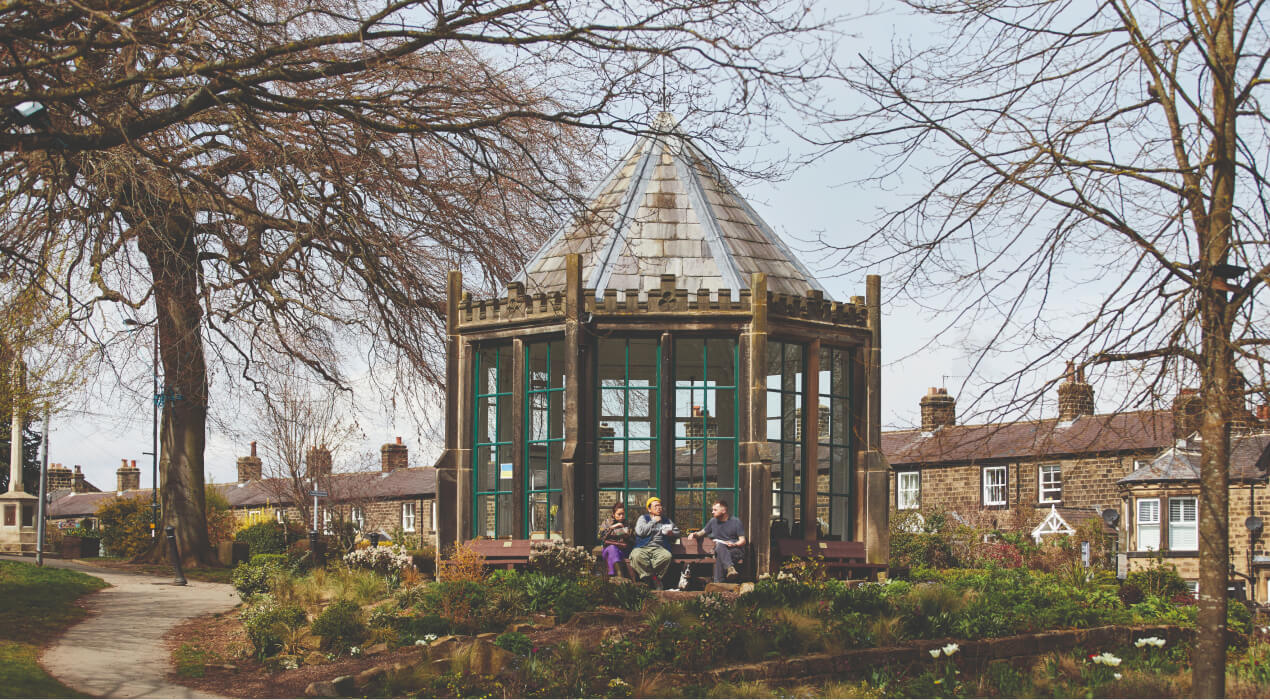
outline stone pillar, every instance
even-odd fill
[[[818,418],[810,418],[818,415],[819,397],[819,367],[821,344],[818,338],[808,343],[804,371],[804,388],[802,412],[802,448],[804,457],[802,468],[802,492],[801,523],[803,540],[814,542],[817,538],[817,498],[819,471],[819,436],[816,427],[809,428],[809,419],[818,422]]]
[[[566,276],[564,334],[564,367],[565,377],[564,414],[564,440],[562,452],[560,525],[565,541],[571,545],[589,541],[586,524],[588,519],[580,512],[587,500],[581,490],[586,481],[579,472],[585,462],[580,449],[580,379],[582,375],[581,348],[582,266],[580,254],[569,254],[566,259]]]
[[[13,380],[14,396],[11,419],[10,454],[10,477],[8,489],[8,494],[24,493],[22,474],[23,452],[23,442],[22,438],[23,416],[20,405],[23,367],[20,361],[14,361],[13,366],[14,376]]]
[[[408,467],[408,448],[404,445],[400,436],[396,436],[395,442],[383,444],[380,449],[381,455],[381,470],[384,472],[390,472],[399,469],[403,469]]]
[[[437,525],[436,540],[438,551],[460,540],[457,503],[457,474],[460,444],[459,429],[465,415],[459,411],[461,389],[460,372],[462,343],[458,333],[459,302],[462,292],[462,273],[458,270],[450,270],[447,278],[446,347],[446,408],[444,416],[445,434],[444,452],[436,465],[436,500],[432,507],[437,508]]]
[[[870,353],[868,371],[868,432],[867,451],[861,463],[865,473],[866,528],[862,535],[866,548],[866,556],[869,563],[889,564],[889,515],[888,484],[889,464],[881,449],[881,378],[882,346],[880,302],[881,298],[881,281],[879,275],[869,275],[866,279],[866,301],[869,327],[871,331]]]
[[[743,392],[739,398],[743,406],[740,442],[741,501],[738,505],[738,515],[747,525],[758,575],[771,573],[774,569],[771,559],[771,484],[770,463],[765,457],[766,445],[766,347],[768,331],[767,276],[763,273],[754,273],[751,277],[751,321],[740,339],[741,345]]]

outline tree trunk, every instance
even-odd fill
[[[1228,303],[1226,292],[1214,288],[1214,266],[1229,262],[1236,180],[1237,104],[1234,85],[1236,58],[1233,36],[1234,9],[1227,1],[1216,8],[1212,30],[1213,94],[1212,193],[1207,217],[1195,217],[1201,261],[1198,278],[1203,365],[1201,390],[1203,403],[1199,519],[1199,584],[1196,643],[1192,657],[1194,697],[1220,698],[1225,696],[1227,594],[1226,590],[1229,562],[1229,467],[1230,447],[1229,426],[1233,411],[1242,407],[1242,384],[1236,385],[1231,339],[1235,306]]]
[[[184,565],[209,565],[217,562],[210,549],[205,510],[204,452],[208,401],[207,374],[202,335],[202,310],[199,303],[200,273],[192,221],[185,217],[169,215],[148,223],[149,235],[139,236],[138,244],[149,263],[154,282],[159,340],[159,354],[164,382],[160,389],[163,399],[159,460],[162,509],[159,550],[151,554],[160,559],[166,559],[166,541],[162,534],[168,525],[174,528],[177,545]]]

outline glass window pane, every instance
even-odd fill
[[[645,418],[649,418],[653,416],[653,392],[648,389],[631,389],[627,394],[628,415],[634,417]]]

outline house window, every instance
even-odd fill
[[[816,476],[818,485],[828,482],[828,490],[822,486],[817,489],[817,518],[831,537],[847,540],[855,539],[853,493],[855,449],[853,443],[850,412],[852,387],[851,383],[853,358],[850,350],[837,348],[821,347],[819,361],[819,396],[816,420],[803,422],[807,426],[817,426],[818,448]]]
[[[436,533],[437,530],[437,510],[435,500],[429,504],[431,524],[431,530]]]
[[[1160,502],[1158,498],[1137,500],[1137,534],[1139,551],[1154,551],[1159,549],[1160,539]]]
[[[1133,467],[1134,471],[1145,468],[1151,464],[1151,460],[1145,459],[1138,459],[1133,461]]]
[[[659,470],[659,410],[661,403],[660,348],[657,340],[648,338],[599,339],[597,358],[598,393],[596,481],[598,489],[596,522],[607,517],[607,508],[616,502],[624,503],[633,514],[649,497],[657,494],[660,483]]]
[[[527,468],[525,526],[531,538],[537,533],[547,537],[563,534],[558,515],[562,500],[562,466],[564,438],[564,388],[565,380],[563,343],[559,341],[526,344],[525,359],[528,372],[524,409],[527,420],[524,449]]]
[[[260,521],[261,511],[257,509],[253,509],[248,511],[248,522],[251,524],[255,524]]]
[[[408,532],[416,532],[416,504],[412,502],[402,503],[401,522],[403,531]]]
[[[356,531],[360,532],[365,529],[364,509],[358,506],[354,506],[351,508],[350,519]]]
[[[983,506],[1002,506],[1007,505],[1007,467],[1002,466],[986,467],[982,471],[983,501]]]
[[[286,524],[286,512],[282,509],[275,509],[275,518],[278,523],[282,524]]]
[[[510,346],[482,347],[476,354],[474,365],[475,380],[474,384],[475,426],[473,433],[473,477],[474,510],[471,535],[492,538],[509,538],[513,536],[512,505],[515,466],[513,460],[513,422],[512,394],[513,360]]]
[[[1197,499],[1193,497],[1169,498],[1169,528],[1168,533],[1169,549],[1175,551],[1193,551],[1198,549],[1197,522]]]
[[[897,510],[915,509],[919,508],[920,494],[920,472],[916,471],[897,472]]]
[[[1039,502],[1044,503],[1054,503],[1062,501],[1061,465],[1044,465],[1039,468],[1038,476],[1039,480]]]
[[[1198,580],[1190,580],[1184,582],[1190,594],[1194,596],[1198,594],[1198,586],[1199,588]]]
[[[675,521],[683,528],[701,528],[710,517],[711,504],[720,497],[736,503],[738,494],[737,417],[739,412],[737,378],[737,342],[731,338],[682,338],[674,340],[674,404],[672,465]]]
[[[325,508],[322,510],[323,532],[324,535],[333,535],[332,516],[329,508]]]
[[[804,345],[768,341],[766,352],[767,446],[771,461],[772,508],[771,517],[784,519],[787,526],[802,522],[802,506],[804,463],[802,445],[804,394],[804,376],[806,353]],[[802,532],[790,530],[793,537],[800,537]]]

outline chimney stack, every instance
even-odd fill
[[[394,443],[386,443],[381,448],[381,467],[383,472],[389,472],[408,467],[408,448],[402,443],[402,439],[399,435]]]
[[[60,463],[54,463],[49,466],[47,474],[47,487],[49,491],[60,489],[70,489],[72,486],[72,481],[71,470]]]
[[[332,472],[332,458],[331,451],[324,445],[317,447],[310,447],[306,452],[307,476],[311,479],[323,476],[329,476]]]
[[[75,465],[72,480],[71,488],[73,493],[82,493],[86,492],[86,487],[85,478],[82,472],[80,465]]]
[[[1095,412],[1094,392],[1092,386],[1085,382],[1083,368],[1076,368],[1073,362],[1067,362],[1066,381],[1058,386],[1058,401],[1059,405],[1058,418],[1059,422],[1071,422],[1082,416],[1092,416]]]
[[[238,457],[237,464],[238,483],[246,483],[253,480],[258,480],[262,479],[262,460],[257,456],[256,441],[250,442],[250,455],[245,457]]]
[[[1198,390],[1191,388],[1182,388],[1174,399],[1172,406],[1174,437],[1179,440],[1187,438],[1198,431],[1200,426],[1202,410],[1202,404]]]
[[[122,458],[121,465],[117,471],[117,491],[121,492],[140,489],[140,471],[136,466],[135,459],[129,467],[128,460]]]
[[[933,432],[942,427],[956,426],[956,417],[955,398],[948,394],[946,388],[929,387],[927,394],[919,401],[921,416],[921,432]]]

